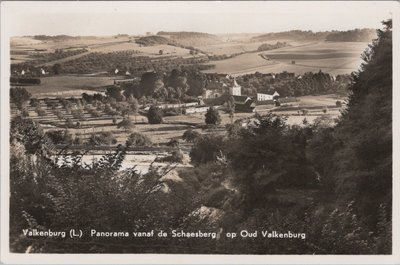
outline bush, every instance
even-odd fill
[[[45,133],[45,134],[48,139],[50,139],[53,144],[68,144],[72,143],[72,134],[71,134],[66,130],[52,130]]]
[[[122,121],[117,124],[117,129],[122,128],[128,131],[134,128],[135,126],[135,124],[128,118],[124,118]]]
[[[39,116],[46,116],[47,115],[45,110],[43,108],[39,107],[38,106],[35,110]]]
[[[202,135],[198,132],[191,129],[185,131],[182,137],[185,141],[190,142],[194,142],[197,138],[201,136]]]
[[[182,163],[184,158],[183,154],[181,150],[175,150],[170,154],[172,155],[161,158],[158,158],[154,161],[159,162],[163,162],[178,163]]]
[[[74,128],[75,127],[71,119],[72,118],[67,118],[65,122],[65,127],[68,128]]]
[[[59,110],[56,110],[54,113],[57,117],[59,120],[63,120],[65,117],[63,113]]]
[[[151,140],[146,136],[145,135],[140,133],[135,132],[130,134],[126,142],[126,145],[129,146],[151,146],[152,144]]]
[[[179,145],[179,141],[176,139],[170,139],[170,140],[167,144],[167,146],[174,147],[178,147]]]
[[[147,117],[150,124],[159,124],[163,122],[163,110],[156,106],[151,106],[148,112]]]
[[[101,132],[96,134],[94,133],[92,134],[88,140],[88,144],[91,145],[108,145],[115,144],[117,143],[117,139],[115,138],[111,132]]]
[[[84,111],[81,109],[75,109],[71,111],[72,116],[76,119],[83,120],[84,118]]]
[[[101,114],[98,110],[94,109],[89,109],[88,112],[91,116],[92,117],[94,118],[101,117]]]

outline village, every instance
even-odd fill
[[[255,114],[275,113],[287,117],[289,123],[300,125],[307,121],[311,123],[318,118],[323,117],[332,124],[334,119],[340,113],[342,97],[335,95],[322,95],[325,101],[321,101],[321,96],[283,97],[276,91],[270,94],[258,92],[255,97],[244,94],[242,86],[238,84],[237,79],[242,77],[225,74],[206,74],[204,86],[197,97],[184,97],[177,95],[159,97],[157,87],[150,96],[137,99],[126,92],[141,87],[141,81],[126,70],[122,76],[119,69],[114,69],[112,84],[93,88],[82,93],[69,96],[61,92],[32,95],[28,104],[17,108],[15,104],[12,105],[12,117],[21,114],[38,122],[58,150],[81,151],[85,150],[84,162],[91,163],[105,154],[112,152],[116,146],[130,143],[128,159],[123,162],[123,169],[134,165],[146,170],[154,161],[162,166],[167,161],[177,163],[181,166],[191,166],[189,155],[193,141],[187,134],[203,135],[214,134],[225,135],[227,127],[234,123],[244,127]],[[35,82],[40,84],[38,77],[32,78],[24,77],[29,70],[23,70],[11,79],[12,88],[25,87],[23,82]],[[293,72],[281,74],[263,74],[267,78],[279,83],[279,80],[298,79]],[[213,117],[208,121],[206,115],[212,111]],[[49,75],[44,70],[40,69],[39,75]],[[147,75],[157,75],[153,71]],[[168,78],[164,78],[164,82],[168,84]],[[179,77],[186,85],[186,80]]]

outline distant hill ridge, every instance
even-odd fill
[[[346,31],[342,31],[336,32],[329,34],[326,38],[327,41],[350,42],[358,42],[371,41],[371,40],[376,38],[377,37],[376,30],[374,29],[369,29],[363,28],[365,29],[357,29]]]
[[[184,31],[174,32],[161,31],[156,34],[158,35],[168,35],[172,37],[177,39],[192,38],[218,38],[217,36],[212,34],[199,32],[188,32]]]
[[[44,41],[63,41],[73,39],[79,39],[82,37],[80,36],[59,35],[50,36],[46,35],[36,35],[32,37],[34,38],[33,39]]]
[[[310,31],[294,30],[282,32],[268,33],[253,37],[252,40],[257,41],[264,41],[280,39],[288,39],[301,41],[302,40],[321,40],[346,42],[352,42],[350,41],[359,42],[367,42],[371,40],[376,37],[376,29],[365,29],[357,29],[345,31],[326,31],[316,32]]]

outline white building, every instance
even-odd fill
[[[268,94],[257,93],[257,101],[264,101],[273,100],[275,96],[280,96],[278,92],[275,91],[272,95]]]
[[[229,94],[232,95],[237,96],[241,96],[241,86],[237,84],[235,77],[234,79],[234,83],[232,87],[229,87]]]

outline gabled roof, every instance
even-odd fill
[[[247,96],[243,96],[233,95],[232,97],[234,98],[235,104],[244,104],[247,102],[245,101],[251,100],[251,98]]]

